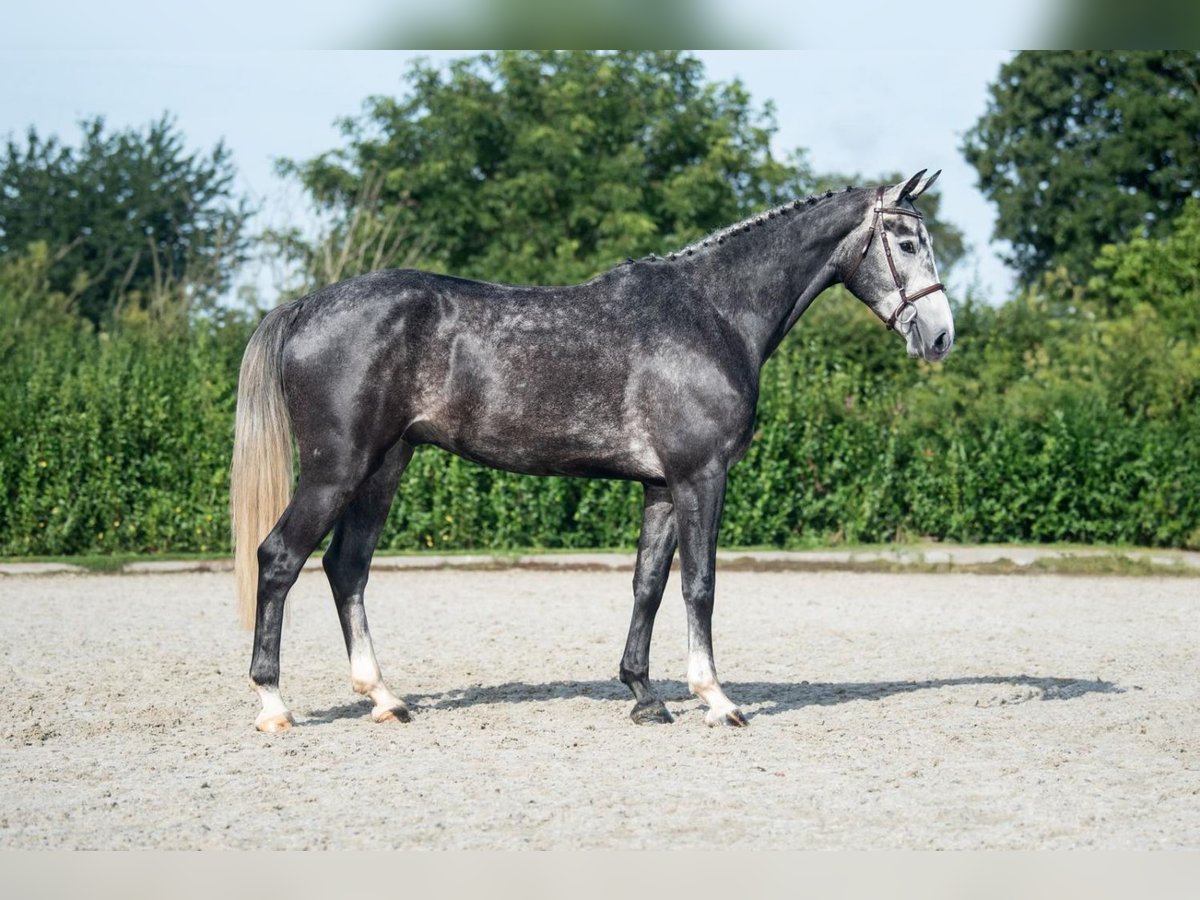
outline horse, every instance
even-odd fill
[[[729,226],[670,254],[627,261],[579,285],[540,287],[490,283],[408,269],[379,271],[335,283],[269,311],[249,340],[240,369],[231,480],[231,509],[241,621],[255,631],[249,681],[262,702],[255,728],[270,733],[295,724],[279,692],[279,655],[285,599],[307,558],[332,530],[323,560],[349,656],[352,688],[372,701],[374,722],[410,721],[410,710],[383,681],[368,629],[363,599],[370,563],[402,474],[418,446],[428,443],[482,465],[518,473],[632,480],[643,484],[644,507],[633,582],[633,612],[618,677],[632,691],[634,723],[670,723],[673,718],[649,681],[649,654],[653,625],[674,555],[679,551],[688,636],[687,684],[706,707],[706,724],[746,725],[746,718],[718,682],[712,642],[715,554],[728,472],[745,454],[752,440],[761,368],[818,294],[840,282],[905,341],[909,355],[936,362],[949,354],[955,337],[951,308],[938,275],[930,238],[914,202],[938,177],[921,171],[902,184],[831,192],[789,202]],[[293,434],[300,471],[292,493]]]

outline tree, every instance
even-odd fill
[[[227,286],[234,267],[244,259],[247,243],[242,231],[250,213],[245,200],[233,194],[234,169],[228,150],[219,142],[208,155],[187,152],[171,118],[165,116],[145,128],[106,133],[102,117],[81,122],[82,138],[78,148],[64,146],[56,137],[44,138],[30,127],[23,147],[10,138],[0,164],[0,255],[23,251],[35,241],[47,244],[54,258],[49,275],[52,288],[74,298],[79,312],[94,322],[102,321],[123,297],[128,302],[147,303],[154,293],[184,283],[192,294],[212,298]]]
[[[533,283],[580,281],[628,257],[673,249],[762,208],[824,187],[799,151],[780,161],[769,146],[776,128],[770,103],[757,110],[741,83],[705,83],[701,61],[678,52],[574,52],[504,52],[455,61],[445,73],[419,62],[409,70],[407,96],[369,98],[362,117],[341,122],[349,145],[306,161],[283,161],[281,171],[298,177],[317,203],[350,233],[363,228],[364,198],[368,198],[381,225],[374,231],[405,236],[388,264],[413,264],[483,279]],[[948,268],[962,251],[961,233],[930,216],[941,263]],[[287,235],[280,244],[309,271],[313,255]],[[924,208],[936,212],[936,198],[930,197]]]
[[[1193,51],[1059,51],[1023,52],[1002,67],[984,115],[966,135],[962,153],[978,171],[980,187],[999,207],[995,236],[1010,241],[1013,249],[1008,261],[1028,285],[1047,269],[1061,264],[1076,276],[1085,277],[1101,246],[1141,237],[1163,236],[1187,199],[1200,196],[1200,53]]]
[[[1200,354],[1196,341],[1200,336],[1200,201],[1189,201],[1175,221],[1171,232],[1161,239],[1153,240],[1138,238],[1126,244],[1104,246],[1095,265],[1097,275],[1088,283],[1087,296],[1098,300],[1106,314],[1114,318],[1135,315],[1139,304],[1149,303],[1172,336],[1190,343]]]
[[[370,97],[362,117],[341,123],[350,145],[305,162],[284,162],[281,171],[297,175],[319,204],[334,213],[351,211],[371,178],[382,178],[377,213],[396,218],[395,229],[424,242],[423,265],[473,277],[534,283],[577,281],[629,257],[676,247],[766,205],[806,192],[813,182],[802,156],[786,162],[774,158],[768,144],[775,128],[770,107],[757,111],[741,84],[705,84],[700,61],[677,53],[505,52],[455,61],[445,74],[420,62],[409,71],[407,97]]]

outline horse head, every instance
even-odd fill
[[[943,360],[950,352],[955,335],[952,313],[944,288],[939,279],[930,236],[913,202],[934,183],[941,171],[925,178],[923,169],[905,183],[878,187],[861,229],[854,230],[843,244],[838,268],[843,282],[852,293],[874,311],[890,330],[895,330],[905,338],[909,355],[931,361]]]

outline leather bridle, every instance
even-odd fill
[[[892,278],[902,300],[885,322],[887,328],[893,331],[901,312],[910,307],[915,308],[915,300],[945,288],[940,281],[910,295],[906,293],[893,258],[882,216],[887,213],[910,216],[919,219],[923,218],[922,214],[914,210],[897,207],[884,207],[883,202],[885,187],[877,188],[873,220],[861,253],[852,270],[843,280],[847,285],[860,267],[868,252],[877,230],[880,236]]]

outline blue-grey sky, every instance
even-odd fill
[[[416,55],[444,60],[460,54],[444,51],[357,51],[232,49],[218,52],[165,47],[122,46],[112,50],[62,49],[0,49],[0,134],[21,133],[29,124],[74,143],[79,118],[102,113],[113,128],[144,124],[168,110],[175,115],[191,147],[208,147],[222,138],[233,152],[244,188],[263,208],[261,224],[279,223],[307,216],[302,194],[273,174],[272,161],[279,157],[306,158],[341,144],[334,119],[357,113],[365,96],[403,91],[402,73]],[[816,171],[858,172],[870,177],[882,172],[942,168],[943,215],[963,229],[974,251],[955,274],[950,287],[960,291],[976,279],[984,296],[996,303],[1007,295],[1012,279],[989,243],[995,211],[975,187],[974,173],[958,152],[963,134],[985,109],[988,85],[1010,52],[990,50],[920,50],[919,62],[898,66],[896,54],[844,49],[833,51],[700,51],[710,80],[741,78],[757,104],[773,101],[779,128],[773,147],[780,155],[805,147]]]

